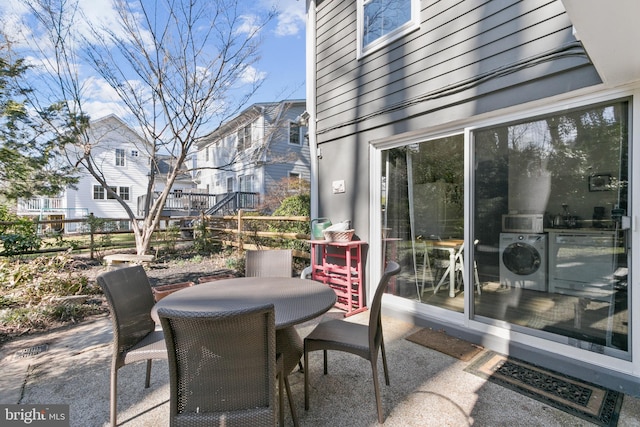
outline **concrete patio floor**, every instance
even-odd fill
[[[386,426],[589,426],[593,424],[463,371],[470,364],[405,340],[417,327],[389,317],[382,317],[390,372],[390,386],[381,385]],[[14,340],[0,348],[0,404],[70,404],[70,425],[80,427],[107,426],[109,421],[109,376],[111,352],[111,323],[107,317],[44,334]],[[296,370],[289,377],[301,426],[377,426],[377,419],[370,366],[368,362],[355,356],[334,352],[329,353],[329,376],[322,375],[322,353],[310,353],[310,410],[304,411],[303,374]],[[118,424],[122,426],[168,426],[169,396],[167,361],[154,361],[151,388],[144,389],[144,364],[127,365],[119,370]],[[625,395],[618,424],[623,427],[640,426],[640,399]],[[21,357],[20,350],[35,349],[44,344],[49,347],[40,353]],[[304,338],[319,319],[299,326],[298,330]],[[350,321],[367,322],[367,312],[350,317]],[[286,407],[286,425],[293,425]],[[340,316],[339,312],[332,311],[325,316]]]

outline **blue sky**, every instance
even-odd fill
[[[256,76],[262,77],[265,81],[249,103],[278,101],[284,99],[303,99],[305,95],[305,0],[276,0],[275,5],[279,14],[261,33],[262,42],[260,50],[260,59],[251,71]],[[119,100],[111,88],[97,76],[89,74],[84,67],[85,73],[81,76],[87,88],[87,101],[83,107],[93,119],[112,113],[120,115],[124,114],[119,104]],[[0,1],[0,26],[17,42],[16,47],[20,48],[21,36],[30,37],[37,40],[38,36],[30,26],[23,24],[28,16],[26,8],[20,0]],[[111,0],[77,0],[89,18],[108,21],[112,13]],[[262,13],[274,6],[274,0],[239,0],[242,6],[246,7],[249,12]],[[26,56],[34,65],[38,65],[36,59]]]

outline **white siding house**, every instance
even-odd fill
[[[150,164],[150,159],[145,141],[119,118],[113,115],[92,121],[89,132],[92,143],[92,152],[98,167],[107,179],[108,184],[124,199],[133,211],[137,212],[137,198],[146,193]],[[38,217],[43,220],[84,218],[91,213],[100,218],[127,218],[126,213],[118,201],[108,196],[106,191],[87,171],[80,171],[80,180],[74,188],[69,188],[57,198],[41,198],[19,201],[17,215]],[[68,224],[65,231],[75,232],[76,224]]]

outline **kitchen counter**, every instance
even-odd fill
[[[613,274],[617,266],[617,255],[624,250],[624,237],[620,236],[616,230],[591,228],[582,228],[578,229],[546,229],[548,236],[548,267],[549,291],[600,300],[608,300],[613,292]]]
[[[583,233],[604,234],[608,234],[617,231],[613,228],[593,228],[545,228],[543,231],[546,233]]]

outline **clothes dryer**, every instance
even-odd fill
[[[534,290],[543,291],[547,291],[547,237],[545,233],[501,233],[500,238],[499,252],[500,258],[500,280],[501,286],[519,287]]]

